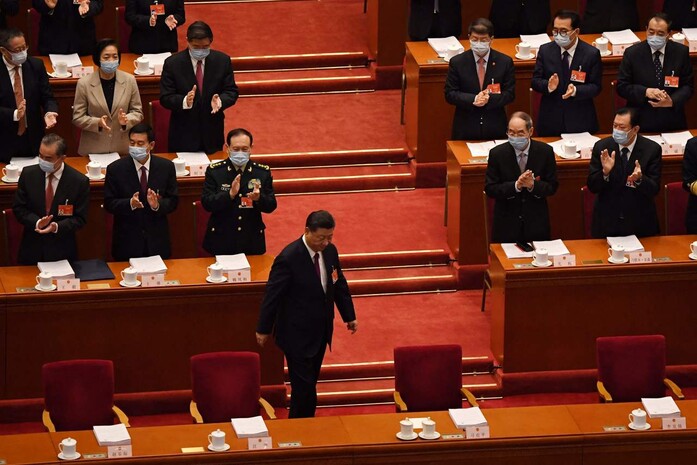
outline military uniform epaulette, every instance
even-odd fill
[[[252,162],[253,166],[258,167],[267,171],[270,171],[270,167],[267,165],[261,164],[254,162]]]
[[[216,162],[209,165],[211,169],[212,168],[217,168],[222,166],[230,159],[225,159]]]

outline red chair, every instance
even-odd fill
[[[398,412],[413,411],[446,410],[450,408],[461,408],[463,395],[473,407],[478,405],[474,396],[471,392],[462,386],[462,357],[461,346],[453,345],[408,346],[394,348],[395,387],[394,398],[396,406]]]
[[[122,53],[130,53],[129,44],[130,37],[131,33],[131,29],[130,25],[126,22],[125,17],[125,6],[115,6],[116,13],[115,17],[116,21],[116,39],[119,49]]]
[[[210,257],[211,255],[202,246],[204,237],[206,233],[208,221],[210,217],[211,213],[204,209],[200,200],[193,202],[194,218],[194,233],[196,256],[199,257]]]
[[[615,113],[620,109],[627,106],[627,100],[619,95],[617,92],[617,80],[613,80],[611,83],[613,99],[613,109]]]
[[[5,233],[6,249],[8,257],[8,261],[9,265],[14,266],[18,264],[18,253],[24,228],[22,224],[17,220],[12,209],[11,208],[3,210],[3,220]]]
[[[591,229],[594,205],[596,195],[589,190],[588,186],[584,186],[581,188],[582,202],[583,222],[584,230],[584,237],[587,239],[592,238]]]
[[[260,363],[259,354],[252,352],[215,352],[191,356],[192,395],[193,399],[190,405],[191,414],[197,423],[205,423],[225,422],[233,418],[253,417],[258,415],[261,405],[270,419],[276,419],[273,407],[260,396]]]
[[[27,35],[26,37],[28,42],[29,50],[38,53],[39,33],[41,16],[39,12],[33,8],[29,8],[27,11]]]
[[[493,226],[493,212],[495,203],[495,199],[488,196],[483,192],[484,209],[485,219],[484,223],[485,227],[485,232],[487,252],[487,258],[489,254],[489,246],[491,241]],[[490,291],[492,286],[490,273],[488,267],[485,272],[483,283],[483,289],[481,311],[484,312],[485,308],[486,294],[488,289]]]
[[[537,123],[539,114],[539,110],[541,101],[542,93],[538,92],[531,88],[529,88],[529,100],[530,102],[529,113],[535,125]]]
[[[665,337],[661,335],[642,335],[634,336],[600,337],[596,339],[598,374],[597,390],[604,402],[633,402],[638,401],[643,397],[665,397],[666,386],[680,399],[684,398],[680,389],[677,385],[665,377],[666,372]]]
[[[665,185],[665,235],[683,235],[687,234],[686,225],[686,213],[689,196],[688,192],[684,190],[681,182],[673,182]]]
[[[579,0],[578,13],[582,18],[585,12],[587,0]]]
[[[119,408],[114,405],[114,378],[113,363],[108,360],[71,360],[47,363],[42,368],[42,375],[44,390],[45,409],[43,413],[43,422],[50,432],[60,431],[92,429],[93,425],[105,425],[114,424],[115,415],[120,422],[129,427],[128,418]]]
[[[149,117],[151,126],[155,135],[157,150],[161,153],[169,152],[168,139],[171,111],[165,108],[161,105],[159,100],[154,100],[149,103]]]

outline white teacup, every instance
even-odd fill
[[[414,430],[413,429],[413,422],[407,418],[401,421],[400,422],[400,432],[401,436],[405,437],[409,437],[413,435]]]
[[[428,418],[422,421],[423,433],[424,436],[430,437],[434,436],[436,431],[435,428],[436,422],[430,419],[432,418]]]
[[[630,413],[628,417],[631,425],[638,428],[645,428],[647,423],[647,415],[645,411],[641,408],[637,408]]]
[[[67,62],[61,61],[54,63],[54,72],[58,75],[64,76],[68,73],[68,69]]]
[[[563,151],[565,155],[569,156],[576,155],[577,147],[577,145],[575,141],[571,140],[568,140],[563,142]]]
[[[148,58],[142,56],[134,60],[134,66],[138,73],[144,74],[149,72],[150,70],[150,62]]]
[[[223,267],[217,262],[207,267],[207,271],[209,276],[211,280],[216,281],[221,281],[223,278]]]
[[[683,33],[677,32],[670,37],[672,41],[682,44],[684,44],[686,36]]]
[[[533,253],[533,257],[536,264],[541,265],[545,265],[548,263],[549,257],[548,250],[545,248],[537,248]]]
[[[36,276],[36,282],[42,290],[43,289],[51,289],[53,277],[52,274],[46,271],[42,271],[39,275]]]
[[[59,448],[64,458],[69,459],[74,458],[77,454],[76,446],[78,442],[74,439],[69,437],[62,440],[59,444]]]
[[[625,257],[625,250],[623,246],[619,245],[616,245],[608,249],[608,253],[610,257],[611,258],[615,261],[623,261]]]
[[[7,178],[8,181],[14,182],[18,180],[20,172],[19,166],[12,164],[7,164],[2,170],[3,175]]]
[[[218,429],[209,434],[208,437],[209,444],[212,449],[221,450],[225,448],[226,442],[226,433]]]
[[[181,176],[185,175],[186,167],[186,163],[184,159],[178,158],[173,159],[173,163],[175,167],[176,174],[177,176]]]
[[[135,285],[137,282],[137,271],[134,267],[129,267],[121,271],[121,276],[123,280],[126,285]]]
[[[527,42],[523,41],[518,44],[515,45],[515,49],[518,56],[521,57],[526,58],[530,56],[531,52],[531,45]]]
[[[96,178],[100,177],[102,173],[101,170],[102,168],[100,163],[96,161],[90,161],[87,165],[87,173],[90,178]]]
[[[693,255],[697,255],[697,241],[690,243],[690,248]]]
[[[596,47],[600,52],[602,54],[607,54],[609,43],[608,39],[607,39],[603,37],[599,37],[596,41],[592,42],[592,46]]]

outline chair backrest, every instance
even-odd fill
[[[484,220],[486,242],[487,244],[487,255],[489,252],[489,246],[491,242],[493,227],[493,219],[494,211],[495,199],[486,195],[486,192],[483,192],[483,197],[485,221]]]
[[[29,8],[27,11],[27,34],[26,38],[28,42],[29,51],[33,51],[33,53],[38,53],[39,34],[41,14],[37,10],[33,8]]]
[[[642,335],[634,336],[600,337],[596,339],[598,377],[612,397],[614,402],[629,402],[638,401],[643,397],[665,397],[665,388],[664,384],[666,359],[665,350],[665,338],[661,335]]]
[[[104,256],[107,261],[113,261],[112,249],[113,239],[113,227],[114,219],[113,214],[107,211],[102,203],[101,208],[104,215],[104,219],[105,231],[104,229],[105,247]]]
[[[578,11],[578,13],[582,18],[585,12],[587,0],[579,0]]]
[[[156,145],[156,150],[161,153],[169,152],[168,139],[171,111],[165,108],[161,105],[159,100],[154,100],[149,103],[149,110],[150,124],[155,135]]]
[[[665,185],[665,235],[683,235],[687,233],[686,226],[686,213],[689,197],[689,193],[684,190],[681,182],[673,182]]]
[[[409,411],[443,410],[462,407],[462,354],[460,345],[450,344],[446,345],[412,346],[394,347],[395,390],[399,392]]]
[[[91,429],[95,425],[109,425],[114,423],[114,415],[112,410],[114,393],[114,378],[113,363],[108,360],[70,360],[43,364],[42,373],[45,406],[57,431]]]
[[[215,352],[192,356],[190,360],[191,366],[192,396],[205,423],[228,421],[233,418],[258,416],[260,408],[259,399],[261,395],[260,386],[260,363],[259,354],[252,352]]]
[[[613,99],[613,109],[615,114],[618,110],[627,106],[627,100],[619,95],[617,91],[617,80],[613,80],[611,83]]]
[[[588,239],[592,238],[591,229],[594,205],[596,195],[589,190],[587,186],[583,186],[581,189],[583,220],[584,234],[584,238]]]
[[[121,53],[130,53],[129,44],[131,29],[130,25],[126,22],[125,17],[125,6],[115,6],[116,13],[115,17],[116,23],[116,40],[118,44]]]
[[[211,213],[204,209],[200,200],[193,202],[194,224],[194,236],[196,255],[198,257],[208,257],[212,255],[203,248],[203,240],[206,234],[207,226]]]
[[[530,104],[529,113],[534,123],[532,124],[536,127],[537,125],[542,94],[538,92],[531,88],[529,88],[529,100]]]
[[[18,264],[18,254],[24,227],[17,220],[12,209],[8,207],[8,209],[3,210],[3,221],[5,233],[6,247],[8,258],[8,263],[13,266]]]

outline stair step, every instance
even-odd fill
[[[361,67],[345,69],[323,69],[298,71],[292,70],[281,72],[252,72],[240,74],[236,81],[241,95],[246,96],[255,95],[327,92],[354,91],[375,90],[375,80],[368,68]]]
[[[310,53],[298,54],[232,57],[232,61],[235,72],[242,71],[253,71],[287,69],[327,68],[349,66],[358,67],[367,65],[369,61],[369,57],[363,52],[347,52]]]
[[[341,192],[382,189],[383,190],[405,188],[413,188],[415,184],[415,177],[408,165],[395,165],[391,166],[365,167],[350,167],[307,168],[274,172],[274,189],[278,194],[321,192]]]
[[[409,161],[408,151],[403,148],[385,148],[381,149],[347,150],[308,152],[296,152],[269,154],[253,154],[252,158],[255,162],[265,164],[270,166],[275,170],[282,168],[290,168],[329,165],[365,164],[376,163],[405,163]]]
[[[445,264],[450,262],[450,257],[448,252],[442,249],[435,250],[420,250],[390,251],[367,253],[358,253],[340,254],[341,263],[344,270],[348,270],[369,267],[380,267],[437,264]]]

